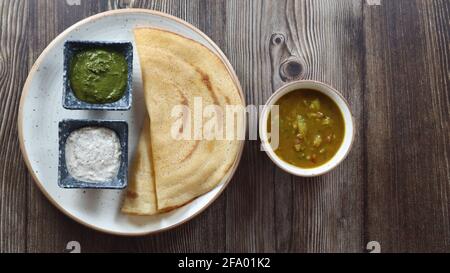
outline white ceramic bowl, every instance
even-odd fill
[[[282,169],[296,176],[309,177],[318,176],[326,173],[332,170],[344,160],[352,147],[355,131],[353,118],[347,102],[339,92],[333,88],[323,83],[309,80],[303,80],[301,81],[292,82],[277,90],[268,100],[263,110],[259,123],[259,133],[261,140],[262,147],[274,163]],[[318,91],[326,95],[334,101],[342,113],[345,125],[345,132],[343,142],[337,152],[329,161],[324,164],[314,168],[301,168],[288,163],[278,157],[272,148],[268,138],[267,127],[267,121],[272,107],[281,97],[290,92],[299,89],[310,89]]]

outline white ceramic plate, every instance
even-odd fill
[[[143,99],[140,68],[136,50],[134,45],[133,92],[133,105],[130,111],[118,112],[65,110],[62,106],[63,74],[63,45],[66,40],[88,40],[109,41],[126,40],[134,42],[132,29],[137,26],[152,26],[172,31],[202,43],[216,53],[223,61],[232,75],[244,101],[241,87],[233,69],[223,53],[206,35],[191,25],[175,17],[159,12],[137,9],[127,9],[101,13],[83,20],[70,27],[51,42],[38,59],[32,68],[24,86],[20,104],[18,122],[20,145],[26,164],[39,188],[54,205],[71,218],[89,227],[108,233],[124,235],[143,235],[168,229],[188,221],[202,211],[220,195],[233,175],[240,159],[243,145],[233,167],[216,188],[186,205],[171,212],[155,216],[142,217],[138,216],[128,216],[119,212],[124,191],[116,190],[79,190],[59,188],[57,184],[58,160],[58,124],[60,120],[68,118],[77,119],[85,119],[126,120],[129,126],[129,162],[133,157],[145,110]]]

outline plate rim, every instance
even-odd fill
[[[234,83],[238,90],[244,106],[246,105],[245,95],[236,72],[226,56],[215,42],[199,29],[181,18],[160,11],[138,8],[129,8],[125,9],[112,10],[98,13],[78,21],[56,36],[44,49],[31,67],[22,89],[19,105],[17,124],[18,126],[18,134],[20,150],[29,173],[31,174],[33,180],[47,200],[66,216],[78,223],[94,230],[109,234],[128,237],[132,237],[155,234],[170,230],[180,226],[188,222],[206,210],[224,191],[232,179],[240,162],[245,144],[245,140],[239,140],[240,147],[234,163],[227,174],[229,174],[222,187],[213,198],[206,203],[203,207],[182,221],[164,228],[151,231],[135,232],[125,232],[115,231],[104,228],[98,227],[78,218],[68,211],[61,205],[57,203],[53,197],[49,194],[43,184],[38,178],[33,170],[32,166],[25,148],[23,134],[23,111],[26,99],[30,89],[30,83],[40,64],[56,43],[63,39],[73,30],[82,25],[100,18],[117,14],[136,13],[142,13],[164,17],[167,19],[172,20],[189,28],[198,34],[208,42],[216,52],[212,52],[217,55],[225,65],[232,78]],[[242,126],[247,130],[246,117]]]

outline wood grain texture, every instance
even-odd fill
[[[244,251],[276,251],[283,252],[294,251],[307,252],[336,251],[359,252],[363,251],[362,233],[363,227],[363,213],[362,156],[361,141],[357,139],[349,159],[333,173],[317,178],[309,179],[295,178],[276,168],[264,153],[259,150],[259,142],[248,142],[241,167],[247,174],[237,173],[237,177],[247,176],[246,181],[238,187],[231,187],[227,207],[227,221],[230,217],[239,217],[250,218],[244,226],[238,218],[227,227],[227,240],[233,249]],[[244,6],[241,1],[227,1],[227,30],[229,45],[227,52],[230,59],[236,69],[250,104],[262,105],[283,82],[275,82],[272,76],[279,71],[271,71],[270,49],[269,45],[273,33],[280,33],[285,36],[287,45],[304,66],[304,78],[324,81],[337,87],[349,100],[356,117],[360,116],[362,105],[362,83],[357,72],[361,71],[363,60],[362,51],[354,41],[362,41],[361,7],[360,2],[349,1],[247,1]],[[328,71],[338,71],[332,74]]]
[[[450,130],[449,126],[450,60],[450,1],[399,1],[385,1],[381,7],[365,7],[366,55],[367,60],[366,81],[366,104],[367,179],[367,204],[366,235],[368,240],[378,240],[381,244],[383,252],[450,252],[450,227],[449,223],[450,195],[449,151]]]
[[[1,121],[0,128],[0,231],[0,252],[24,252],[26,247],[27,205],[27,189],[32,180],[28,174],[19,149],[18,134],[16,129],[18,106],[18,102],[20,98],[22,83],[26,78],[28,67],[28,55],[29,37],[26,32],[29,27],[28,14],[29,10],[28,3],[15,1],[0,2],[0,98],[0,117]]]
[[[0,119],[0,252],[63,252],[68,241],[80,241],[82,252],[120,252],[124,251],[155,252],[364,252],[367,242],[374,240],[380,242],[382,252],[450,252],[449,200],[450,192],[449,141],[450,21],[450,2],[445,0],[382,0],[380,5],[367,5],[365,0],[285,0],[281,1],[201,0],[138,0],[80,1],[80,5],[67,5],[78,1],[40,0],[0,0]],[[262,105],[275,90],[289,80],[279,76],[279,66],[288,57],[301,66],[299,78],[320,80],[336,87],[349,102],[355,118],[357,133],[354,146],[346,161],[331,173],[318,178],[297,178],[279,170],[259,148],[259,141],[248,141],[239,167],[227,190],[202,214],[183,226],[161,234],[136,238],[126,238],[103,234],[84,227],[65,216],[49,203],[32,181],[22,161],[18,145],[16,122],[21,89],[31,66],[50,41],[70,25],[91,15],[107,10],[128,7],[138,7],[162,11],[179,17],[198,27],[214,40],[229,58],[237,73],[249,104]],[[272,43],[273,34],[284,36],[283,51]]]

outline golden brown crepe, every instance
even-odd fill
[[[165,210],[181,206],[212,189],[221,181],[235,161],[241,144],[236,138],[238,132],[243,133],[243,112],[235,116],[239,124],[231,126],[225,123],[225,105],[244,106],[239,91],[230,73],[220,59],[206,47],[194,41],[171,32],[149,28],[138,28],[134,30],[136,44],[141,66],[146,104],[150,118],[150,139],[152,150],[152,161],[154,168],[154,175],[157,210]],[[213,139],[207,140],[200,135],[198,139],[179,139],[187,134],[193,136],[194,120],[198,117],[207,135],[211,135],[216,128],[223,128],[223,138],[228,134],[232,139],[223,140]],[[201,121],[202,109],[194,117],[194,102],[200,99],[203,106],[214,105],[223,113],[215,112]],[[184,117],[172,116],[174,107],[185,106],[191,111],[191,119],[186,121]],[[219,126],[211,127],[207,123],[217,118]],[[144,188],[150,193],[151,188]],[[186,122],[176,123],[181,120]]]
[[[152,215],[158,213],[156,202],[156,197],[151,157],[150,132],[149,126],[150,124],[147,116],[144,121],[144,125],[141,131],[138,144],[129,174],[128,188],[127,191],[122,208],[123,213],[139,215]]]

